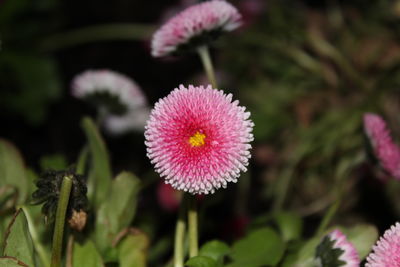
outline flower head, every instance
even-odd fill
[[[357,252],[354,246],[349,242],[344,234],[340,231],[336,229],[329,234],[325,236],[321,242],[318,246],[316,250],[316,259],[321,263],[320,266],[345,267],[360,267],[360,260]]]
[[[235,7],[223,0],[211,0],[194,5],[186,9],[171,19],[158,30],[154,35],[152,41],[152,56],[159,57],[175,53],[179,50],[185,50],[193,46],[199,46],[204,44],[217,37],[221,32],[232,31],[241,25],[241,16]]]
[[[385,231],[384,235],[378,240],[376,244],[373,248],[373,252],[368,255],[367,260],[366,267],[400,267],[400,224],[398,221],[395,225],[391,226],[391,228]]]
[[[364,128],[373,148],[375,156],[377,157],[381,164],[383,168],[391,174],[394,178],[400,179],[400,149],[393,141],[387,128],[385,121],[379,116],[371,113],[364,114]]]
[[[37,190],[32,193],[32,204],[42,204],[43,202],[42,212],[45,216],[46,221],[51,222],[54,220],[59,197],[62,183],[64,177],[67,176],[71,177],[72,181],[72,188],[67,210],[67,217],[71,219],[76,212],[86,212],[88,205],[88,200],[86,195],[87,191],[86,183],[84,177],[76,173],[72,170],[60,171],[49,170],[44,172],[36,182]]]
[[[89,100],[97,106],[103,107],[110,113],[120,115],[125,114],[129,111],[146,105],[146,99],[143,94],[138,85],[128,77],[122,74],[109,70],[88,70],[76,76],[72,82],[72,93],[75,97]]]
[[[149,115],[149,108],[145,97],[142,91],[137,84],[128,77],[122,74],[108,70],[89,70],[76,76],[72,83],[72,93],[75,97],[87,100],[96,106],[103,113],[104,117],[102,122],[108,133],[118,135],[133,130],[139,130],[143,131],[144,127]]]
[[[245,108],[238,105],[238,101],[232,101],[232,94],[225,95],[223,91],[213,89],[209,85],[206,89],[202,86],[196,87],[189,85],[188,89],[181,85],[179,89],[175,89],[167,96],[156,103],[145,128],[145,134],[148,156],[159,174],[165,178],[165,182],[171,184],[174,188],[196,194],[205,194],[212,193],[220,187],[226,187],[227,182],[236,182],[241,170],[246,171],[251,147],[253,122],[249,119],[250,113],[245,111]]]
[[[104,122],[104,126],[108,133],[116,135],[122,134],[128,132],[132,130],[137,130],[143,132],[145,124],[149,117],[150,111],[149,107],[145,106],[143,107],[139,107],[133,110],[130,110],[127,114],[120,116],[114,115],[110,115],[105,118]]]

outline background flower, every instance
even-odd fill
[[[235,7],[223,0],[213,0],[194,5],[186,9],[171,19],[160,28],[154,35],[152,41],[152,55],[155,57],[161,57],[175,52],[179,50],[185,50],[193,46],[199,46],[217,37],[222,32],[231,31],[237,28],[241,23],[241,16]]]
[[[354,246],[349,242],[344,234],[339,230],[336,229],[323,238],[322,242],[318,246],[316,252],[316,256],[317,260],[321,263],[321,266],[331,266],[354,267],[360,267],[360,261],[359,256]]]
[[[370,113],[364,114],[364,128],[373,148],[375,155],[378,159],[384,169],[390,173],[394,178],[400,179],[400,148],[393,142],[384,120],[380,116]]]
[[[250,156],[250,143],[253,139],[252,131],[253,123],[249,120],[250,112],[245,112],[245,108],[238,105],[238,101],[232,101],[232,94],[225,95],[222,91],[212,89],[209,85],[206,89],[202,86],[196,87],[190,85],[188,89],[182,85],[177,89],[173,90],[169,95],[156,103],[146,127],[145,133],[148,156],[159,174],[166,179],[166,183],[170,183],[174,188],[196,194],[205,194],[212,193],[220,187],[226,187],[227,182],[236,182],[241,170],[245,172]]]
[[[96,106],[103,117],[102,122],[109,133],[118,135],[133,130],[144,130],[144,126],[149,116],[149,109],[146,98],[139,86],[130,78],[122,74],[109,70],[88,70],[76,76],[72,82],[72,93],[75,97],[87,100]]]

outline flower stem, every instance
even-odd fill
[[[185,234],[186,222],[185,217],[186,205],[185,201],[181,201],[180,209],[176,226],[175,234],[174,253],[174,267],[183,267],[184,265],[184,244]]]
[[[73,253],[74,239],[74,235],[72,234],[70,234],[68,239],[67,248],[66,265],[66,267],[73,267]]]
[[[51,267],[61,267],[61,257],[62,247],[63,235],[66,213],[72,186],[72,176],[64,176],[62,183],[57,207],[55,224],[54,228],[52,248]]]
[[[329,224],[339,207],[340,205],[340,198],[338,198],[330,207],[324,216],[320,224],[316,233],[318,235],[322,234],[325,230],[326,228]]]
[[[190,258],[194,257],[198,255],[198,216],[197,209],[196,200],[194,196],[190,196],[189,199],[188,220],[189,243],[189,254]]]
[[[197,50],[202,62],[204,68],[206,72],[208,78],[213,88],[218,88],[217,83],[213,66],[209,51],[208,47],[206,45],[204,46],[200,46]]]

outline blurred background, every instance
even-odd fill
[[[342,201],[335,222],[346,225],[364,221],[375,224],[383,231],[400,216],[400,186],[380,169],[369,154],[362,128],[362,115],[366,112],[374,112],[382,115],[390,126],[395,140],[400,134],[399,97],[400,73],[400,1],[379,0],[375,1],[237,0],[232,2],[243,15],[244,23],[240,29],[217,40],[211,50],[221,89],[231,93],[252,112],[255,138],[249,172],[242,175],[238,184],[230,186],[207,199],[202,217],[214,216],[214,220],[204,220],[201,227],[203,239],[214,237],[232,240],[242,235],[246,228],[268,221],[270,210],[290,209],[305,218],[305,235],[313,232],[324,212],[340,197]],[[200,60],[194,53],[179,58],[155,59],[151,57],[149,46],[152,34],[163,21],[196,1],[192,1],[76,0],[1,0],[0,5],[0,136],[14,143],[20,150],[28,166],[39,172],[50,166],[72,166],[86,140],[79,123],[84,115],[94,115],[95,111],[86,103],[71,96],[70,83],[74,76],[88,69],[110,69],[126,74],[139,84],[151,105],[180,84],[206,83]],[[131,170],[140,177],[145,185],[141,194],[135,225],[149,233],[153,244],[159,245],[157,258],[167,251],[166,245],[177,214],[160,207],[156,197],[160,180],[146,157],[143,132],[137,131],[118,136],[103,133],[111,156],[114,173],[124,170]]]

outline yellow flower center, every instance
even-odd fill
[[[194,147],[198,147],[204,145],[205,143],[204,139],[206,138],[206,135],[197,131],[194,135],[189,138],[189,143]]]

